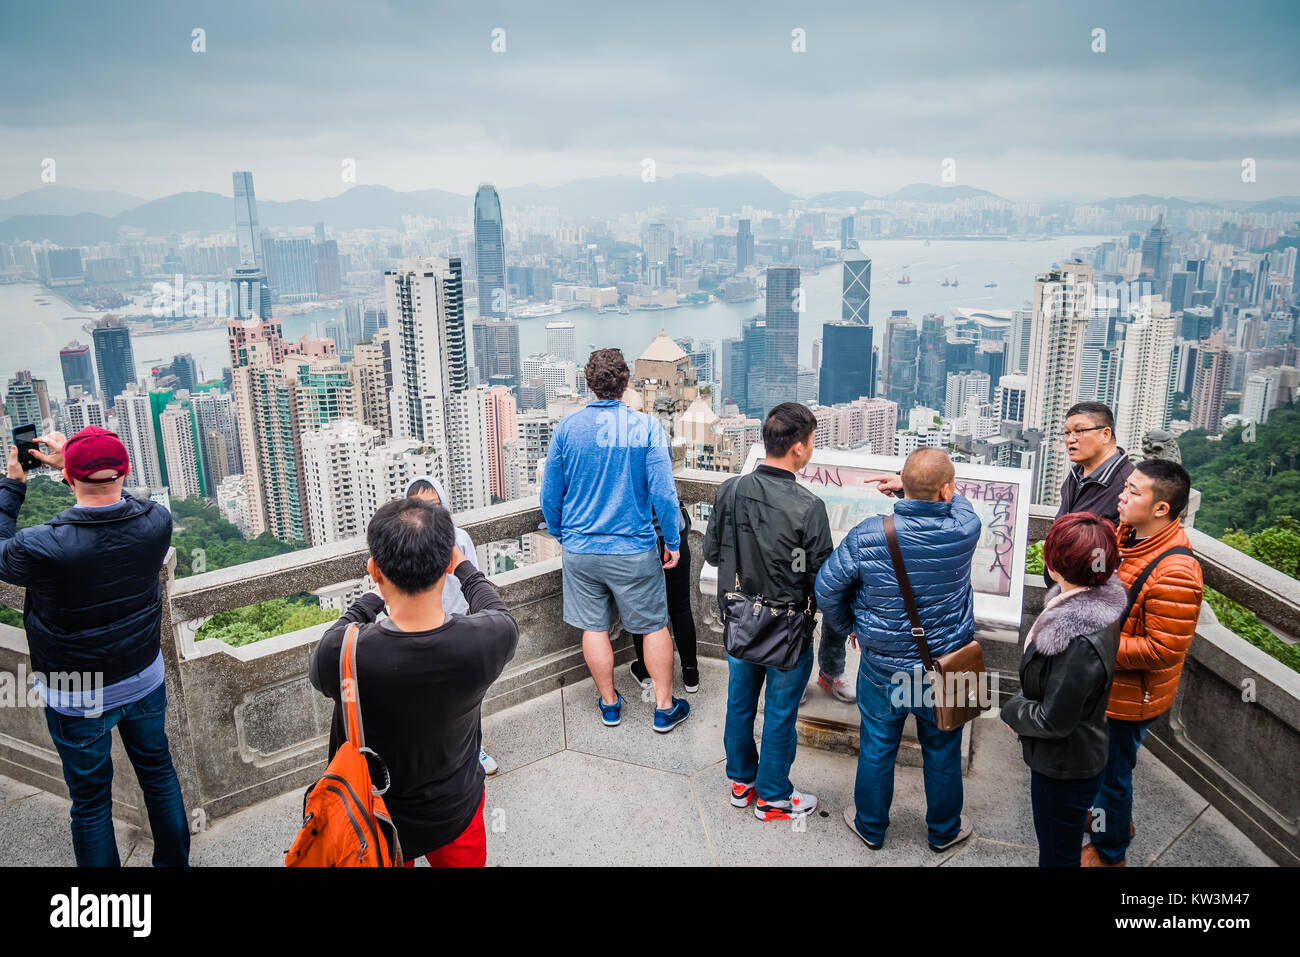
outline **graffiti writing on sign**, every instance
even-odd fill
[[[844,485],[838,468],[821,466],[806,467],[798,473],[798,478],[804,481],[825,486],[832,485],[840,488]]]
[[[1009,580],[1012,573],[1012,555],[1014,547],[1014,531],[1016,487],[1007,483],[960,480],[956,483],[956,492],[973,501],[980,501],[992,504],[990,519],[985,524],[985,532],[992,547],[992,558],[987,570],[998,575],[1000,580]]]

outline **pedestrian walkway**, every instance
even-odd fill
[[[765,823],[729,803],[722,743],[726,681],[726,663],[704,659],[699,694],[674,693],[691,701],[692,717],[668,735],[651,732],[653,698],[642,695],[623,664],[615,670],[616,684],[626,698],[622,725],[610,729],[601,724],[590,678],[490,716],[484,722],[484,743],[501,768],[487,783],[488,865],[1003,866],[1034,865],[1037,859],[1029,801],[1029,776],[1014,738],[997,719],[981,720],[973,740],[970,770],[965,780],[966,806],[977,836],[958,849],[936,854],[926,844],[921,769],[898,767],[892,821],[884,849],[872,853],[845,826],[840,812],[851,801],[856,758],[801,747],[791,775],[796,786],[819,796],[819,812],[801,822]],[[1269,866],[1270,862],[1238,829],[1146,751],[1135,774],[1137,836],[1130,850],[1129,865]],[[301,820],[301,790],[268,800],[219,821],[193,839],[192,863],[197,866],[280,866]],[[0,865],[73,865],[67,801],[0,776]],[[119,848],[125,864],[148,867],[152,848],[147,832],[119,823]]]

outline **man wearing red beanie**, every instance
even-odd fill
[[[78,866],[118,866],[120,862],[112,819],[112,728],[117,728],[144,795],[155,846],[154,866],[184,866],[188,863],[189,827],[165,732],[166,694],[160,645],[162,601],[159,573],[170,545],[172,521],[167,508],[122,492],[130,467],[126,449],[115,433],[91,425],[67,440],[57,431],[39,438],[33,455],[48,467],[61,471],[77,502],[46,524],[17,530],[17,520],[26,492],[26,477],[15,446],[9,446],[6,477],[0,480],[0,579],[25,588],[24,620],[37,690],[44,702],[47,724],[60,757],[71,801],[73,846]]]

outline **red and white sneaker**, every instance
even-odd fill
[[[747,784],[731,781],[731,804],[735,807],[743,808],[748,806],[753,803],[756,797],[755,785],[753,783]]]
[[[756,801],[754,812],[756,817],[762,821],[799,819],[810,814],[817,808],[817,799],[815,795],[801,793],[796,788],[788,799],[780,801],[768,801],[760,798]]]

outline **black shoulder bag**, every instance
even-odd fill
[[[724,594],[724,648],[729,655],[753,664],[789,671],[797,665],[816,626],[810,599],[803,605],[774,603],[760,595],[750,595],[740,590],[740,558],[736,491],[741,479],[737,478],[730,488],[729,517],[733,527],[733,546],[735,569],[734,589]]]

